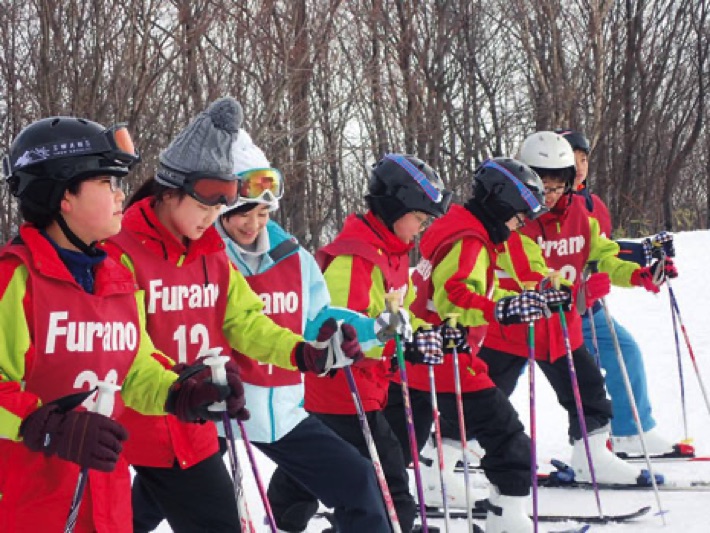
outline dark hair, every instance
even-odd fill
[[[228,220],[235,215],[240,214],[246,213],[254,209],[260,205],[268,205],[266,204],[261,204],[258,202],[247,202],[226,212],[222,216],[223,220]]]
[[[571,187],[576,176],[575,168],[571,167],[560,169],[553,169],[534,167],[530,167],[536,172],[537,172],[541,179],[550,179],[562,182],[568,187]]]
[[[140,185],[140,186],[131,196],[127,203],[126,208],[127,208],[144,199],[150,197],[154,198],[154,204],[157,204],[163,201],[164,197],[169,193],[177,194],[178,198],[180,199],[184,198],[187,194],[185,190],[181,188],[172,188],[160,183],[153,177],[151,177]]]
[[[24,202],[19,202],[19,209],[22,217],[26,222],[30,223],[40,230],[45,229],[56,219],[60,212],[49,212],[44,208],[35,207],[34,203]],[[82,183],[93,178],[84,178],[86,179],[73,180],[66,185],[65,192],[76,195]],[[43,187],[43,181],[37,181],[27,186],[28,192],[34,188],[39,188]]]

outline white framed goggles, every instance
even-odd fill
[[[269,202],[280,199],[283,195],[284,189],[284,182],[282,174],[278,169],[272,168],[256,168],[237,173],[239,184],[239,199],[246,202],[255,201],[265,201]]]

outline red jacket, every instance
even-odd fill
[[[404,243],[391,232],[370,212],[363,216],[350,215],[346,220],[343,229],[333,242],[318,251],[316,257],[324,273],[334,305],[344,305],[350,309],[375,318],[384,308],[385,302],[383,296],[385,292],[399,292],[403,303],[409,288],[409,252],[413,246]],[[344,372],[340,371],[332,378],[320,378],[311,373],[305,374],[305,409],[311,412],[333,414],[357,414]],[[362,364],[351,367],[365,411],[383,410],[386,405],[390,371],[390,358],[393,352],[393,343],[388,343],[381,359],[376,361],[366,360]],[[344,258],[343,262],[335,262],[339,258]]]
[[[571,203],[566,202],[568,197],[563,197],[554,208],[534,221],[530,221],[519,231],[541,247],[546,262],[549,267],[562,273],[569,281],[574,282],[578,277],[578,273],[582,272],[590,254],[590,228],[588,214],[583,205],[584,200],[576,195],[571,198]],[[554,312],[549,319],[535,321],[535,341],[536,359],[553,362],[567,354],[559,316]],[[490,328],[484,343],[486,347],[523,357],[528,357],[527,338],[527,324],[508,326],[497,325]],[[578,349],[584,342],[580,315],[574,310],[565,313],[572,351]],[[530,269],[528,259],[524,253],[511,254],[511,260],[520,282],[536,278],[529,276]],[[516,283],[512,279],[508,283]],[[515,246],[515,240],[510,242]],[[519,284],[517,290],[522,290]]]
[[[224,245],[216,230],[211,226],[199,240],[191,242],[187,249],[161,224],[150,204],[152,198],[147,198],[128,209],[124,215],[122,232],[104,245],[110,254],[120,259],[125,254],[130,258],[137,283],[146,293],[146,328],[156,347],[174,360],[191,364],[203,348],[222,347],[225,354],[232,353],[222,331],[227,296],[226,291],[220,289],[228,284],[230,266],[226,255],[222,252]],[[213,423],[197,424],[181,422],[173,415],[159,416],[144,416],[129,408],[120,419],[131,435],[124,449],[124,454],[130,464],[169,468],[177,461],[183,469],[192,466],[218,451],[217,432]],[[172,366],[172,361],[162,359],[163,364],[168,368]]]
[[[24,368],[21,389],[18,382],[4,381],[4,372],[0,374],[0,395],[2,406],[19,418],[24,418],[37,408],[40,401],[45,404],[59,397],[93,387],[97,379],[122,384],[136,357],[141,328],[135,298],[135,285],[128,271],[109,258],[96,266],[94,292],[90,296],[76,282],[49,242],[32,226],[24,225],[19,229],[23,244],[9,244],[0,251],[0,273],[0,296],[4,295],[10,280],[3,275],[13,276],[21,263],[27,268],[28,277],[24,285],[23,307],[17,310],[18,337],[20,320],[25,320],[30,344],[27,354],[13,354],[21,359],[16,368]],[[63,531],[80,470],[77,464],[31,451],[20,442],[4,438],[0,440],[0,532]],[[76,532],[131,532],[130,474],[122,454],[113,473],[104,473],[91,470],[78,521]],[[112,412],[116,414],[124,407],[117,394]],[[107,333],[105,326],[117,326]]]
[[[494,268],[496,252],[487,232],[479,220],[466,209],[458,205],[453,205],[447,214],[435,221],[422,237],[420,244],[421,260],[412,278],[418,294],[411,309],[417,316],[434,324],[440,324],[442,320],[435,308],[432,299],[435,291],[447,291],[447,285],[435,287],[432,281],[431,274],[447,256],[457,241],[465,240],[476,243],[471,250],[491,256],[491,264],[486,273],[485,285],[490,288],[494,282]],[[473,392],[490,388],[494,385],[488,374],[487,365],[475,355],[461,353],[459,357],[459,372],[463,392]],[[446,356],[443,364],[435,367],[435,383],[437,392],[455,392],[453,357]],[[428,367],[424,365],[409,365],[407,370],[410,386],[415,389],[429,390]],[[469,291],[461,298],[449,292],[447,297],[458,307],[484,306],[488,307],[492,305],[487,295],[475,295]],[[472,348],[473,354],[477,353],[481,339],[486,333],[486,325],[469,326],[469,343]],[[459,257],[459,269],[467,270],[465,257]]]

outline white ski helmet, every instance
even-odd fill
[[[276,211],[279,206],[279,201],[283,192],[283,179],[280,172],[276,169],[273,169],[269,161],[262,150],[255,144],[247,131],[240,129],[236,139],[232,145],[232,154],[234,165],[234,173],[238,175],[252,171],[261,170],[272,172],[279,177],[280,183],[279,191],[275,192],[268,190],[254,198],[247,198],[241,195],[241,192],[237,203],[231,206],[223,206],[220,214],[223,215],[235,209],[247,204],[259,204],[269,206],[269,211]]]
[[[574,152],[569,142],[561,135],[551,131],[538,131],[527,137],[521,146],[518,159],[529,166],[542,177],[553,175],[561,177],[571,186],[576,174],[576,166]]]

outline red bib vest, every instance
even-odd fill
[[[303,326],[303,312],[301,299],[302,295],[301,263],[299,253],[293,253],[264,272],[248,276],[246,279],[253,291],[258,294],[264,303],[264,314],[268,315],[275,323],[296,333],[300,334]],[[267,387],[293,385],[301,383],[302,379],[302,374],[298,371],[284,369],[270,364],[263,364],[238,352],[234,351],[241,373],[241,377],[244,382]]]

